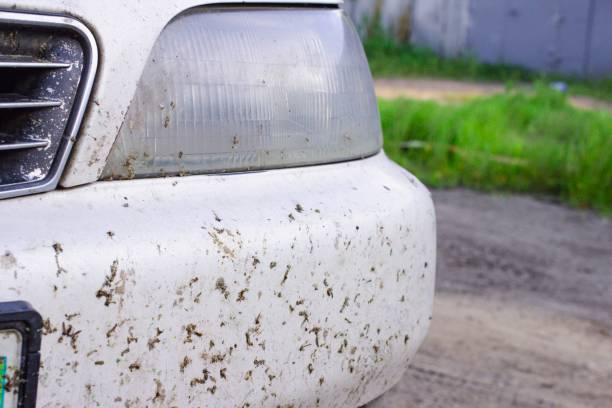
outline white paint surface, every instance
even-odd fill
[[[399,379],[424,337],[431,317],[435,269],[435,214],[429,193],[415,178],[380,154],[368,159],[339,164],[234,175],[99,182],[88,186],[3,201],[0,222],[0,300],[28,300],[45,318],[38,407],[240,407],[244,406],[353,407],[363,404],[391,387]]]

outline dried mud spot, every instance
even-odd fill
[[[43,320],[42,329],[42,334],[44,335],[48,335],[57,332],[58,329],[52,325],[52,324],[49,318]]]
[[[252,341],[251,336],[248,330],[246,333],[245,331],[245,339],[247,347],[250,347],[254,345]]]
[[[211,378],[210,375],[209,371],[205,368],[202,372],[202,376],[200,377],[193,378],[190,382],[190,386],[193,387],[204,384]]]
[[[147,343],[148,347],[149,350],[153,350],[158,343],[160,343],[161,340],[160,339],[161,334],[163,334],[163,330],[161,330],[158,328],[156,328],[156,333],[153,337],[149,339]]]
[[[348,307],[349,303],[349,298],[347,297],[346,296],[341,307],[340,312],[341,313],[343,313],[346,308]]]
[[[109,339],[110,339],[118,327],[118,323],[115,323],[106,333],[106,338]]]
[[[67,270],[60,265],[59,259],[59,255],[63,253],[63,248],[61,244],[57,242],[52,245],[55,254],[54,254],[56,266],[57,271],[56,274],[58,277],[63,273],[67,273]]]
[[[108,307],[114,302],[113,298],[117,290],[117,280],[118,264],[118,260],[114,260],[110,267],[110,272],[105,278],[105,280],[100,288],[96,293],[96,298],[104,298],[104,305]]]
[[[0,383],[0,391],[4,390],[4,393],[11,393],[18,394],[20,386],[23,382],[21,369],[14,369],[11,374],[6,374],[2,377],[0,377],[1,382]]]
[[[17,264],[17,260],[15,256],[9,251],[5,251],[5,252],[0,259],[0,267],[7,269],[13,267]]]
[[[299,311],[298,315],[303,319],[301,324],[302,326],[308,322],[309,320],[309,314],[304,310],[300,311]]]
[[[228,299],[230,295],[230,293],[225,283],[224,279],[221,277],[216,280],[215,285],[215,290],[216,290],[223,294],[224,298]]]
[[[221,238],[221,234],[225,233],[231,238],[234,236],[228,231],[224,229],[216,229],[215,227],[214,231],[208,231],[209,235],[219,250],[219,252],[224,253],[223,257],[235,258],[235,253]]]
[[[246,300],[246,296],[245,298],[246,293],[250,290],[247,288],[243,288],[238,294],[236,301],[239,302]]]
[[[70,345],[74,352],[74,353],[78,353],[77,342],[78,338],[82,330],[76,330],[71,324],[67,324],[64,322],[62,322],[62,331],[60,336],[58,339],[58,343],[63,344],[64,338],[68,338],[70,342]]]
[[[154,396],[152,400],[154,403],[157,402],[164,402],[166,397],[165,390],[162,383],[159,379],[155,379],[155,392]]]
[[[197,327],[194,323],[191,323],[185,326],[185,330],[187,334],[185,340],[184,338],[184,343],[192,343],[193,341],[193,336],[202,337],[203,333],[199,331]]]
[[[291,270],[291,265],[287,265],[281,282],[281,286],[284,285],[288,278],[290,270]]]
[[[252,259],[252,265],[253,267],[257,267],[258,264],[260,264],[260,260],[255,256],[253,256]]]
[[[183,360],[181,361],[179,365],[180,371],[182,373],[184,373],[185,369],[190,365],[192,361],[188,356],[184,356]]]

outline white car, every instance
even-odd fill
[[[0,407],[356,407],[370,402],[397,382],[426,335],[432,311],[436,254],[435,214],[429,192],[417,179],[384,156],[378,110],[371,76],[358,34],[334,0],[207,4],[200,0],[145,1],[111,0],[0,0],[0,376]]]

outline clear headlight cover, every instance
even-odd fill
[[[163,30],[154,47],[109,158],[103,178],[125,178],[180,174],[254,170],[335,162],[368,156],[380,151],[382,141],[379,117],[372,79],[359,37],[347,16],[338,9],[286,8],[194,9],[177,17]]]

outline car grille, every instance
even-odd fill
[[[93,36],[85,26],[71,18],[0,11],[0,198],[4,198],[50,190],[56,187],[71,147],[74,142],[91,90],[97,64],[97,50]]]

